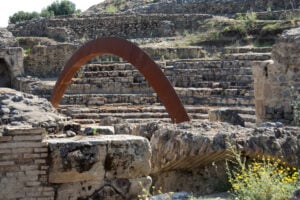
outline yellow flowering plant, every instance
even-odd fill
[[[238,200],[288,200],[293,192],[296,190],[299,185],[299,173],[297,168],[288,166],[285,162],[280,159],[278,159],[262,156],[263,157],[258,156],[251,161],[247,161],[241,157],[241,155],[235,151],[232,151],[234,159],[228,160],[227,163],[227,172],[229,181],[232,186],[231,190],[229,192]]]

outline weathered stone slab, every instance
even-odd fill
[[[143,188],[149,188],[152,182],[150,177],[146,177],[150,174],[151,167],[150,162],[151,152],[150,145],[147,139],[139,136],[119,135],[109,135],[99,136],[77,136],[72,138],[52,139],[47,140],[50,151],[49,183],[53,183],[60,184],[57,191],[58,199],[76,199],[80,198],[103,199],[107,198],[120,199],[131,199],[141,193]]]
[[[122,135],[108,135],[104,136],[77,136],[72,138],[56,139],[49,139],[48,142],[50,149],[50,156],[51,164],[49,177],[49,181],[53,183],[65,183],[83,181],[99,180],[106,178],[130,178],[146,176],[150,173],[150,158],[151,154],[150,150],[150,146],[147,140],[143,137]]]
[[[207,113],[209,113],[209,120],[212,122],[216,122],[218,121],[223,122],[227,122],[231,124],[236,125],[245,126],[245,122],[243,118],[236,112],[230,109],[223,108],[225,109],[217,109],[211,110]]]

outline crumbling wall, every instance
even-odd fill
[[[48,183],[48,166],[47,162],[48,152],[47,144],[42,141],[46,130],[42,128],[22,127],[8,127],[1,133],[0,140],[0,193],[0,199],[34,199],[41,198],[49,200],[54,199],[54,189]]]
[[[151,148],[148,140],[144,137],[125,135],[87,136],[82,133],[79,125],[68,120],[65,116],[58,114],[47,100],[28,94],[5,88],[0,88],[0,199],[31,199],[36,200],[40,199],[55,200],[102,199],[134,199],[151,185],[152,181],[149,176],[151,169]]]
[[[197,14],[191,15],[187,14],[169,15],[160,14],[146,15],[134,15],[106,15],[84,16],[67,16],[51,18],[37,19],[9,26],[8,29],[12,32],[14,36],[33,36],[54,38],[60,41],[75,41],[79,43],[82,43],[86,41],[100,37],[113,36],[127,38],[168,37],[176,35],[178,31],[191,30],[197,29],[199,22],[212,17],[211,15],[205,15]]]
[[[292,29],[283,33],[275,45],[273,46],[272,55],[273,60],[269,61],[254,63],[253,68],[255,99],[255,104],[257,120],[258,123],[270,120],[281,120],[287,123],[291,123],[294,119],[294,115],[297,110],[293,105],[297,99],[297,95],[299,95],[300,89],[300,58],[299,60],[300,50],[299,46],[300,42],[300,27],[295,29]]]
[[[288,1],[284,0],[225,0],[227,1],[221,0],[160,0],[160,1],[149,4],[145,6],[144,5],[136,6],[124,12],[151,13],[204,13],[224,15],[233,14],[237,12],[258,11],[265,11],[268,9],[275,10],[279,10],[294,9],[300,7],[300,2],[296,0],[292,0]],[[87,14],[92,13],[93,7],[85,12]]]
[[[17,47],[6,47],[8,48],[4,48],[0,49],[0,68],[1,66],[0,73],[0,79],[1,77],[0,83],[0,87],[14,87],[15,79],[19,76],[23,75],[24,74],[23,63],[23,53],[21,48]]]
[[[67,44],[48,45],[50,46],[40,45],[35,45],[31,50],[30,54],[26,57],[24,59],[24,66],[25,74],[28,75],[42,78],[47,77],[58,77],[60,74],[66,62],[71,56],[77,48],[77,46],[75,45],[69,44],[65,43]]]

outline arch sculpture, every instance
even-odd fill
[[[98,56],[105,54],[112,54],[118,56],[127,61],[137,68],[142,75],[143,75],[153,88],[164,105],[171,118],[173,123],[179,123],[189,121],[189,118],[181,102],[174,89],[157,64],[141,49],[132,43],[122,38],[110,37],[98,38],[87,43],[76,51],[68,61],[57,81],[51,98],[51,102],[54,107],[58,107],[59,104],[65,91],[75,74],[80,68],[84,64],[92,58]]]

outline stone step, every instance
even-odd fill
[[[215,81],[210,77],[206,77],[204,81],[202,80],[196,80],[191,77],[185,77],[172,78],[168,77],[169,80],[172,86],[178,88],[183,88],[180,90],[201,91],[217,91],[221,94],[226,94],[231,91],[236,91],[236,93],[245,93],[248,89],[250,93],[253,89],[253,85],[252,76],[232,76],[222,77],[228,79],[221,81],[219,76],[219,81]],[[67,88],[66,94],[87,94],[89,95],[94,93],[111,94],[145,94],[148,96],[153,93],[155,93],[150,84],[146,81],[140,84],[128,82],[127,83],[111,82],[108,80],[99,82],[96,78],[89,81],[84,79],[76,80]],[[229,80],[231,79],[236,79],[234,80]]]
[[[247,60],[256,61],[267,60],[271,59],[271,53],[236,53],[232,54],[224,54],[223,57],[224,59],[231,60]]]
[[[227,104],[230,105],[235,104],[248,105],[248,104],[252,105],[254,97],[253,96],[253,90],[248,90],[232,89],[212,88],[174,88],[180,98],[184,104],[199,105],[221,105],[223,106]],[[100,93],[88,94],[79,94],[75,93],[73,94],[65,94],[62,99],[61,104],[82,104],[90,106],[97,105],[101,105],[115,103],[126,103],[143,105],[144,104],[153,104],[159,102],[158,96],[154,93],[148,94],[133,94],[127,93],[119,94],[121,93],[109,94]]]
[[[180,84],[184,85],[185,84],[187,88],[189,84],[196,84],[204,82],[202,81],[209,82],[207,81],[216,82],[230,82],[234,85],[248,85],[253,83],[253,79],[252,75],[228,73],[221,74],[217,74],[213,71],[207,71],[206,73],[200,74],[193,73],[189,74],[182,73],[176,75],[167,73],[166,77],[167,77],[171,84],[176,85]],[[72,78],[72,84],[75,89],[77,85],[82,85],[80,84],[90,85],[90,88],[106,89],[113,88],[128,88],[135,89],[138,93],[140,88],[149,88],[149,85],[145,78],[141,75],[134,77],[104,77],[82,78]],[[83,87],[87,89],[85,85]]]
[[[205,68],[209,69],[216,68],[228,69],[235,68],[243,68],[247,67],[251,69],[251,63],[245,59],[241,60],[210,60],[194,59],[190,59],[186,60],[180,59],[182,60],[170,61],[168,60],[163,62],[159,61],[160,62],[156,62],[162,69],[163,70],[170,69],[168,70],[175,69],[194,69]],[[136,70],[136,68],[129,63],[124,62],[120,63],[98,63],[88,64],[84,65],[81,69],[81,72],[104,71],[128,70]],[[233,55],[231,54],[225,54],[228,55]]]
[[[240,47],[226,47],[225,46],[224,51],[226,54],[243,53],[270,53],[272,51],[272,47],[260,47],[246,46],[242,46]]]
[[[60,105],[59,110],[63,113],[67,115],[73,114],[88,113],[122,113],[143,112],[148,112],[157,113],[166,112],[166,110],[164,106],[160,104],[146,105],[140,105],[120,104],[107,104],[109,105],[99,106],[92,106],[86,107],[82,105]],[[210,110],[219,108],[220,107],[206,106],[197,106],[185,105],[185,108],[188,113],[194,113],[208,114],[209,109]],[[255,112],[254,108],[250,107],[242,107],[234,106],[232,107],[227,107],[227,108],[235,111],[241,114],[253,115],[256,113]]]
[[[143,112],[115,113],[78,113],[70,114],[69,116],[78,123],[83,124],[89,124],[100,123],[102,119],[109,117],[113,117],[125,119],[132,123],[140,123],[148,121],[162,120],[167,121],[171,121],[167,112],[163,112],[155,112],[157,113],[149,112]],[[188,113],[189,116],[191,120],[203,120],[208,119],[208,114],[198,113]],[[256,117],[255,119],[255,115],[241,114],[240,115],[246,122],[255,123]]]
[[[139,124],[148,123],[157,121],[162,122],[167,122],[172,123],[170,118],[169,118],[167,114],[153,115],[149,116],[149,115],[144,116],[146,115],[134,114],[136,115],[128,114],[120,114],[116,113],[112,114],[108,113],[107,114],[97,115],[98,116],[92,115],[84,115],[86,114],[78,115],[74,115],[73,121],[82,125],[93,124],[97,124],[101,123],[102,119],[106,118],[107,117],[115,117],[125,119],[128,123],[132,123]],[[255,125],[256,119],[255,115],[251,115],[239,114],[245,121],[247,127]],[[191,121],[208,120],[208,114],[192,114],[194,113],[190,114],[189,115]],[[98,117],[96,118],[88,118],[90,117]],[[77,117],[80,116],[79,118],[74,118]]]
[[[148,47],[142,47],[142,49],[154,60],[162,60],[183,59],[195,59],[204,58],[205,56],[205,50],[201,47],[189,46],[191,47]],[[108,62],[125,62],[120,57],[112,55],[103,55],[105,56],[100,56],[92,59],[89,63]]]
[[[181,59],[185,59],[204,58],[205,56],[205,52],[203,48],[201,47],[142,47],[142,48],[152,59],[157,60],[162,60]]]
[[[197,69],[201,68],[208,69],[213,69],[217,68],[220,69],[225,69],[225,70],[233,68],[251,68],[251,62],[248,61],[250,60],[228,60],[223,59],[219,60],[182,60],[170,61],[166,62],[165,66],[167,66],[164,68],[171,69]]]
[[[186,96],[203,97],[219,96],[226,97],[237,97],[241,96],[248,97],[252,97],[254,96],[254,92],[253,90],[243,89],[233,89],[213,88],[184,88],[176,87],[175,90],[179,96],[188,97]]]
[[[171,83],[174,87],[189,88],[213,88],[232,89],[253,90],[253,82],[245,81],[238,81],[240,82],[232,81],[195,81],[191,82],[187,80],[175,81],[177,80],[172,80]]]
[[[141,104],[153,104],[157,102],[157,98],[156,94],[65,94],[62,99],[61,104],[81,104],[89,106],[97,105],[101,105],[115,103],[120,103]]]
[[[139,105],[117,104],[107,105],[96,107],[85,107],[81,105],[61,105],[59,109],[60,113],[62,113],[70,117],[78,123],[83,124],[91,124],[100,123],[102,118],[110,117],[114,117],[126,119],[129,123],[144,123],[157,120],[162,121],[171,122],[168,114],[164,106],[158,104],[151,106],[152,105],[144,106]],[[197,106],[185,106],[187,112],[191,120],[201,120],[208,119],[208,111],[214,109],[220,108],[221,107]],[[255,123],[255,114],[254,107],[225,107],[235,111],[248,123]]]
[[[226,70],[222,68],[191,68],[193,69],[185,68],[186,69],[180,68],[179,69],[172,67],[167,67],[162,69],[165,75],[168,76],[174,76],[181,75],[190,76],[203,76],[212,74],[217,75],[239,74],[240,75],[252,75],[252,68],[250,67],[236,68],[237,67],[231,68],[226,68]],[[98,78],[113,78],[115,79],[120,78],[125,79],[129,79],[133,81],[139,82],[139,78],[144,76],[136,69],[125,70],[117,69],[118,70],[110,71],[85,71],[78,73],[76,77],[77,79]]]
[[[236,106],[245,106],[254,107],[254,98],[252,97],[246,97],[242,96],[232,97],[212,96],[208,98],[199,97],[191,96],[190,97],[186,96],[180,96],[181,102],[186,105],[196,105],[215,106],[227,107]]]

